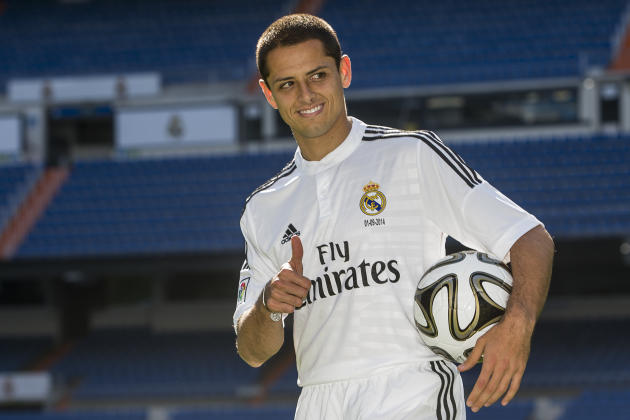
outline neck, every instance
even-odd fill
[[[344,118],[340,119],[338,124],[322,136],[314,138],[303,138],[295,136],[296,141],[299,147],[303,158],[308,161],[318,161],[322,159],[327,155],[334,150],[344,141],[351,131],[352,125],[351,119],[344,115]]]

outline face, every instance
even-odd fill
[[[318,139],[325,139],[326,142],[343,141],[349,130],[343,89],[350,85],[351,71],[349,57],[343,56],[338,70],[334,58],[325,55],[321,41],[314,39],[295,45],[278,47],[269,52],[267,57],[268,79],[269,87],[261,80],[260,85],[267,100],[280,114],[282,118],[290,127],[300,146]]]

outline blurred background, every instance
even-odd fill
[[[629,3],[625,0],[445,0],[441,1],[279,0],[0,0],[0,420],[91,420],[291,419],[299,391],[289,328],[284,349],[261,369],[250,368],[236,355],[232,319],[244,246],[238,223],[245,198],[291,159],[295,146],[288,129],[258,91],[254,55],[257,37],[273,20],[289,12],[310,12],[327,19],[337,31],[344,51],[352,58],[354,79],[346,94],[349,113],[371,124],[435,131],[489,181],[544,222],[556,241],[557,251],[549,300],[534,335],[531,358],[517,399],[507,407],[484,408],[469,419],[630,419],[630,366],[627,362],[630,325],[630,63]],[[478,370],[463,377],[469,391]]]

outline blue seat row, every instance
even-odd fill
[[[440,84],[446,83],[575,76],[582,74],[590,66],[606,66],[611,60],[611,39],[626,4],[620,0],[607,0],[595,7],[587,0],[572,2],[570,7],[559,1],[548,2],[539,0],[525,4],[512,4],[508,7],[502,2],[487,0],[474,2],[450,1],[437,3],[402,1],[398,4],[354,0],[342,3],[327,2],[321,14],[338,30],[344,49],[354,60],[353,87],[359,87]]]
[[[595,6],[588,0],[576,0],[568,8],[565,2],[537,0],[533,2],[506,5],[498,0],[431,2],[400,0],[386,2],[353,0],[345,2],[326,2],[320,14],[337,29],[344,49],[353,58],[356,69],[353,86],[362,88],[450,83],[548,77],[578,76],[591,66],[605,66],[611,59],[611,40],[626,5],[624,0],[602,0]],[[198,0],[182,3],[175,0],[156,0],[148,4],[142,0],[74,3],[47,0],[10,2],[0,15],[0,63],[0,90],[9,78],[153,71],[160,72],[167,83],[246,80],[255,74],[253,51],[258,36],[276,17],[286,12],[285,2],[273,0],[239,2],[238,9],[228,0],[210,2]]]
[[[29,176],[33,175],[36,169],[34,165],[26,163],[17,163],[0,166],[0,214],[3,207],[7,206],[11,198],[28,180]]]
[[[233,332],[209,332],[154,334],[144,329],[95,331],[78,343],[68,355],[52,367],[53,375],[66,381],[78,381],[81,385],[72,393],[75,399],[131,398],[151,398],[167,396],[217,396],[234,397],[241,388],[255,384],[258,372],[245,364],[238,356],[235,350]]]
[[[565,412],[559,418],[559,420],[584,420],[598,418],[610,420],[627,420],[630,413],[630,389],[626,388],[609,390],[587,391],[569,403]]]
[[[240,251],[243,246],[239,226],[239,220],[246,198],[253,190],[279,171],[291,157],[291,151],[269,153],[180,158],[141,159],[120,161],[79,162],[75,165],[68,180],[18,251],[18,257],[64,256],[233,251]],[[580,136],[543,140],[511,141],[487,143],[458,143],[452,147],[487,180],[543,221],[550,232],[557,237],[624,235],[630,231],[630,136],[598,136]]]
[[[0,372],[8,372],[24,370],[28,368],[30,364],[36,363],[37,358],[42,356],[52,347],[53,343],[51,338],[41,337],[3,337],[0,337],[0,346],[2,357],[0,357]]]
[[[146,420],[148,414],[143,410],[133,410],[113,409],[111,410],[97,410],[89,411],[85,410],[50,412],[9,411],[5,412],[0,412],[0,420]]]

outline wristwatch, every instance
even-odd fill
[[[273,312],[268,308],[266,304],[265,298],[266,284],[262,292],[262,302],[263,306],[270,314],[270,318],[273,322],[277,322],[281,321],[282,317],[282,313],[278,312]]]

